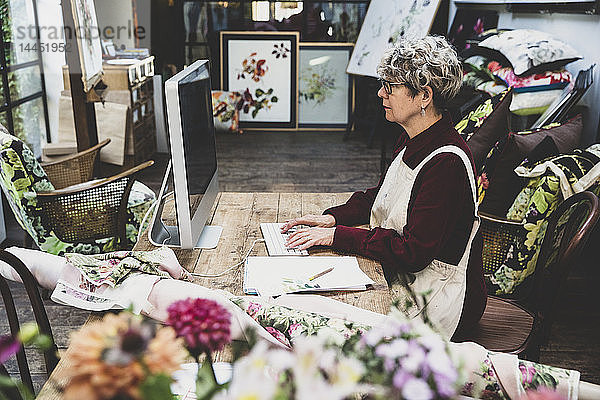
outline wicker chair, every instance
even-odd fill
[[[83,183],[92,180],[94,176],[94,172],[100,151],[104,147],[110,143],[110,139],[106,139],[100,143],[88,149],[78,153],[64,157],[56,161],[41,164],[44,170],[55,189],[62,189],[66,187]]]
[[[527,358],[536,361],[539,357],[539,347],[546,342],[554,315],[555,305],[558,293],[564,284],[572,266],[578,259],[595,225],[600,217],[600,209],[598,197],[593,193],[585,191],[574,195],[566,200],[551,214],[540,252],[532,279],[532,303],[527,308],[511,300],[490,295],[482,318],[477,325],[468,332],[455,335],[453,342],[474,341],[490,350],[523,355]]]
[[[56,190],[52,182],[24,143],[10,134],[0,126],[0,183],[17,220],[38,247],[45,252],[61,255],[67,252],[75,252],[91,254],[131,248],[135,242],[135,233],[140,226],[128,226],[140,219],[137,214],[134,222],[127,207],[136,174],[143,169],[152,165],[154,161],[148,161],[117,175],[107,178],[99,179]],[[142,215],[152,202],[144,200],[141,211]],[[153,192],[150,197],[154,198]]]
[[[48,317],[41,298],[36,279],[19,258],[4,250],[0,250],[0,260],[10,265],[17,273],[20,277],[26,290],[30,304],[34,314],[35,320],[41,333],[52,339],[52,346],[43,352],[47,377],[53,371],[58,362],[58,350],[53,338],[52,332]],[[3,299],[11,333],[11,335],[16,336],[20,329],[18,314],[10,288],[4,277],[0,276],[0,291]],[[30,371],[25,352],[22,345],[16,355],[21,381],[33,394],[34,389]],[[18,399],[16,391],[9,391],[4,393],[11,399]],[[0,363],[0,374],[4,375],[8,375],[6,369]]]

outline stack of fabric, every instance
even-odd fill
[[[544,32],[527,29],[518,29],[509,31],[500,31],[496,30],[484,32],[478,45],[470,48],[463,54],[465,66],[465,84],[478,90],[484,91],[493,96],[509,87],[513,87],[513,96],[510,108],[511,113],[523,116],[542,114],[554,100],[560,96],[562,89],[571,83],[574,77],[564,68],[567,64],[582,58],[574,48]]]

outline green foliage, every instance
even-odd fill
[[[161,373],[147,376],[145,380],[141,384],[139,388],[140,393],[142,398],[146,400],[158,400],[173,399],[174,397],[171,391],[170,386],[172,380],[170,376]]]

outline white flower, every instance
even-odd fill
[[[434,373],[443,375],[449,379],[453,380],[457,379],[457,372],[453,365],[452,361],[448,355],[444,350],[437,350],[427,353],[427,362],[430,368]]]
[[[390,343],[378,345],[375,351],[377,356],[382,357],[389,359],[396,359],[406,355],[408,348],[408,344],[406,340],[402,339],[396,339]]]
[[[353,393],[356,389],[356,385],[365,372],[365,368],[359,360],[352,358],[345,357],[340,359],[334,372],[331,376],[330,380],[333,385],[345,391],[349,394]]]
[[[227,391],[227,395],[226,398],[234,400],[269,400],[273,398],[277,388],[277,380],[269,379],[264,376],[260,377],[252,376],[239,377],[233,380],[231,385]]]
[[[274,349],[269,351],[267,355],[267,363],[270,368],[278,373],[290,368],[294,365],[295,361],[294,354],[288,350],[280,349]]]
[[[379,343],[383,338],[382,330],[378,329],[373,329],[363,334],[362,338],[365,343],[369,346],[373,347]]]
[[[433,398],[433,393],[429,386],[426,382],[421,379],[414,378],[407,381],[404,385],[401,392],[404,399],[409,400],[429,400]]]
[[[317,336],[321,338],[324,343],[332,344],[337,346],[341,346],[345,343],[345,338],[341,331],[328,326],[322,328],[317,332]]]
[[[342,400],[345,396],[339,392],[339,389],[329,383],[321,376],[316,376],[312,381],[299,383],[301,382],[296,381],[296,389],[295,398],[298,400]]]
[[[324,350],[324,351],[321,355],[318,361],[319,363],[319,367],[329,373],[330,373],[335,370],[336,364],[336,352],[331,349],[327,349],[329,350]]]
[[[263,341],[256,344],[248,355],[238,361],[234,366],[234,378],[237,370],[244,376],[254,373],[263,374],[267,365],[269,364],[269,349],[266,342]]]
[[[319,360],[323,351],[322,339],[313,336],[301,337],[295,342],[294,351],[296,356],[296,360],[292,368],[295,379],[297,383],[297,387],[301,387],[305,384],[310,385],[312,381],[320,375],[319,366]]]
[[[411,345],[408,351],[408,355],[401,362],[402,369],[413,374],[420,370],[421,365],[425,359],[425,352],[419,347]]]

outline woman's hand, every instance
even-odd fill
[[[286,221],[285,225],[281,228],[281,232],[285,233],[291,228],[297,225],[305,225],[313,227],[317,227],[330,228],[336,226],[336,221],[334,216],[328,214],[326,215],[307,215],[297,218]]]
[[[286,243],[286,247],[291,248],[296,248],[299,250],[304,250],[314,246],[322,245],[325,246],[331,246],[333,243],[335,228],[329,228],[314,227],[308,228],[301,229],[289,235],[288,241]]]

